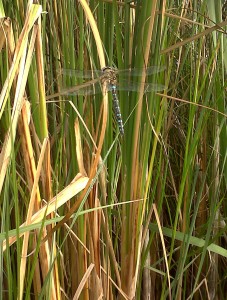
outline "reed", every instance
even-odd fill
[[[226,281],[226,184],[227,180],[226,83],[227,57],[225,7],[221,0],[213,1],[168,1],[64,0],[51,0],[34,4],[30,1],[0,2],[0,88],[0,212],[1,216],[0,253],[0,299],[112,299],[225,299]],[[122,69],[138,68],[142,73],[132,79],[137,91],[119,91],[119,99],[125,134],[121,137],[113,112],[112,97],[106,91],[106,82],[100,84],[103,93],[97,94],[79,92],[97,81],[97,71],[106,66]],[[61,69],[94,70],[94,77],[90,79],[67,76]],[[146,85],[150,82],[166,86],[162,92],[146,91]],[[166,67],[163,72],[147,75],[146,70],[149,66]],[[119,72],[119,84],[124,85],[123,77]]]

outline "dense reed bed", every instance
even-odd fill
[[[226,13],[227,1],[174,1],[148,0],[128,1],[102,0],[16,1],[0,1],[0,213],[1,217],[0,252],[0,299],[226,299],[227,281],[226,219],[227,179],[226,72],[227,66]],[[99,70],[106,66],[126,71],[118,75],[118,84],[124,88],[118,94],[125,135],[120,135],[113,109],[112,95],[107,92],[107,82],[99,81]],[[91,79],[68,75],[70,70],[93,70]],[[148,88],[153,85],[164,87],[158,91]],[[94,88],[95,82],[102,90],[98,94]],[[146,73],[152,65],[157,72]],[[133,68],[137,68],[137,76],[131,76]],[[121,74],[128,74],[126,82]]]

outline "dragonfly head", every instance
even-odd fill
[[[111,66],[107,66],[101,69],[104,74],[105,72],[111,70],[112,71],[113,70],[114,72],[114,68],[110,67]]]
[[[107,81],[107,83],[112,85],[116,85],[117,81],[116,71],[111,67],[107,66],[103,68],[102,69],[103,74],[102,79],[102,81]]]

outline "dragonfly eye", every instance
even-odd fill
[[[105,71],[109,70],[107,71],[113,70],[113,68],[108,66],[105,67],[101,69],[104,74],[105,72]]]
[[[114,68],[110,67],[106,66],[108,67],[105,67],[102,69],[103,75],[107,75],[105,76],[113,79],[114,77],[116,80],[116,70]]]

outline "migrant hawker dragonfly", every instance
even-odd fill
[[[68,76],[73,76],[76,78],[83,78],[85,79],[97,77],[97,78],[76,86],[61,90],[60,92],[47,97],[47,100],[57,97],[61,95],[68,95],[72,94],[77,95],[92,95],[101,92],[101,87],[104,81],[107,81],[108,90],[112,92],[113,102],[113,108],[116,120],[117,121],[120,133],[122,136],[124,133],[124,129],[123,124],[117,92],[117,90],[124,91],[138,91],[141,83],[136,80],[132,78],[137,76],[142,76],[143,69],[133,69],[117,70],[110,67],[106,67],[101,70],[97,71],[93,70],[84,70],[86,71],[77,70],[63,69],[58,73]],[[152,83],[146,83],[144,86],[144,92],[157,91],[162,91],[165,87],[164,85]],[[165,70],[164,66],[159,67],[154,66],[146,68],[146,75],[148,76]],[[118,84],[117,77],[121,78]]]

